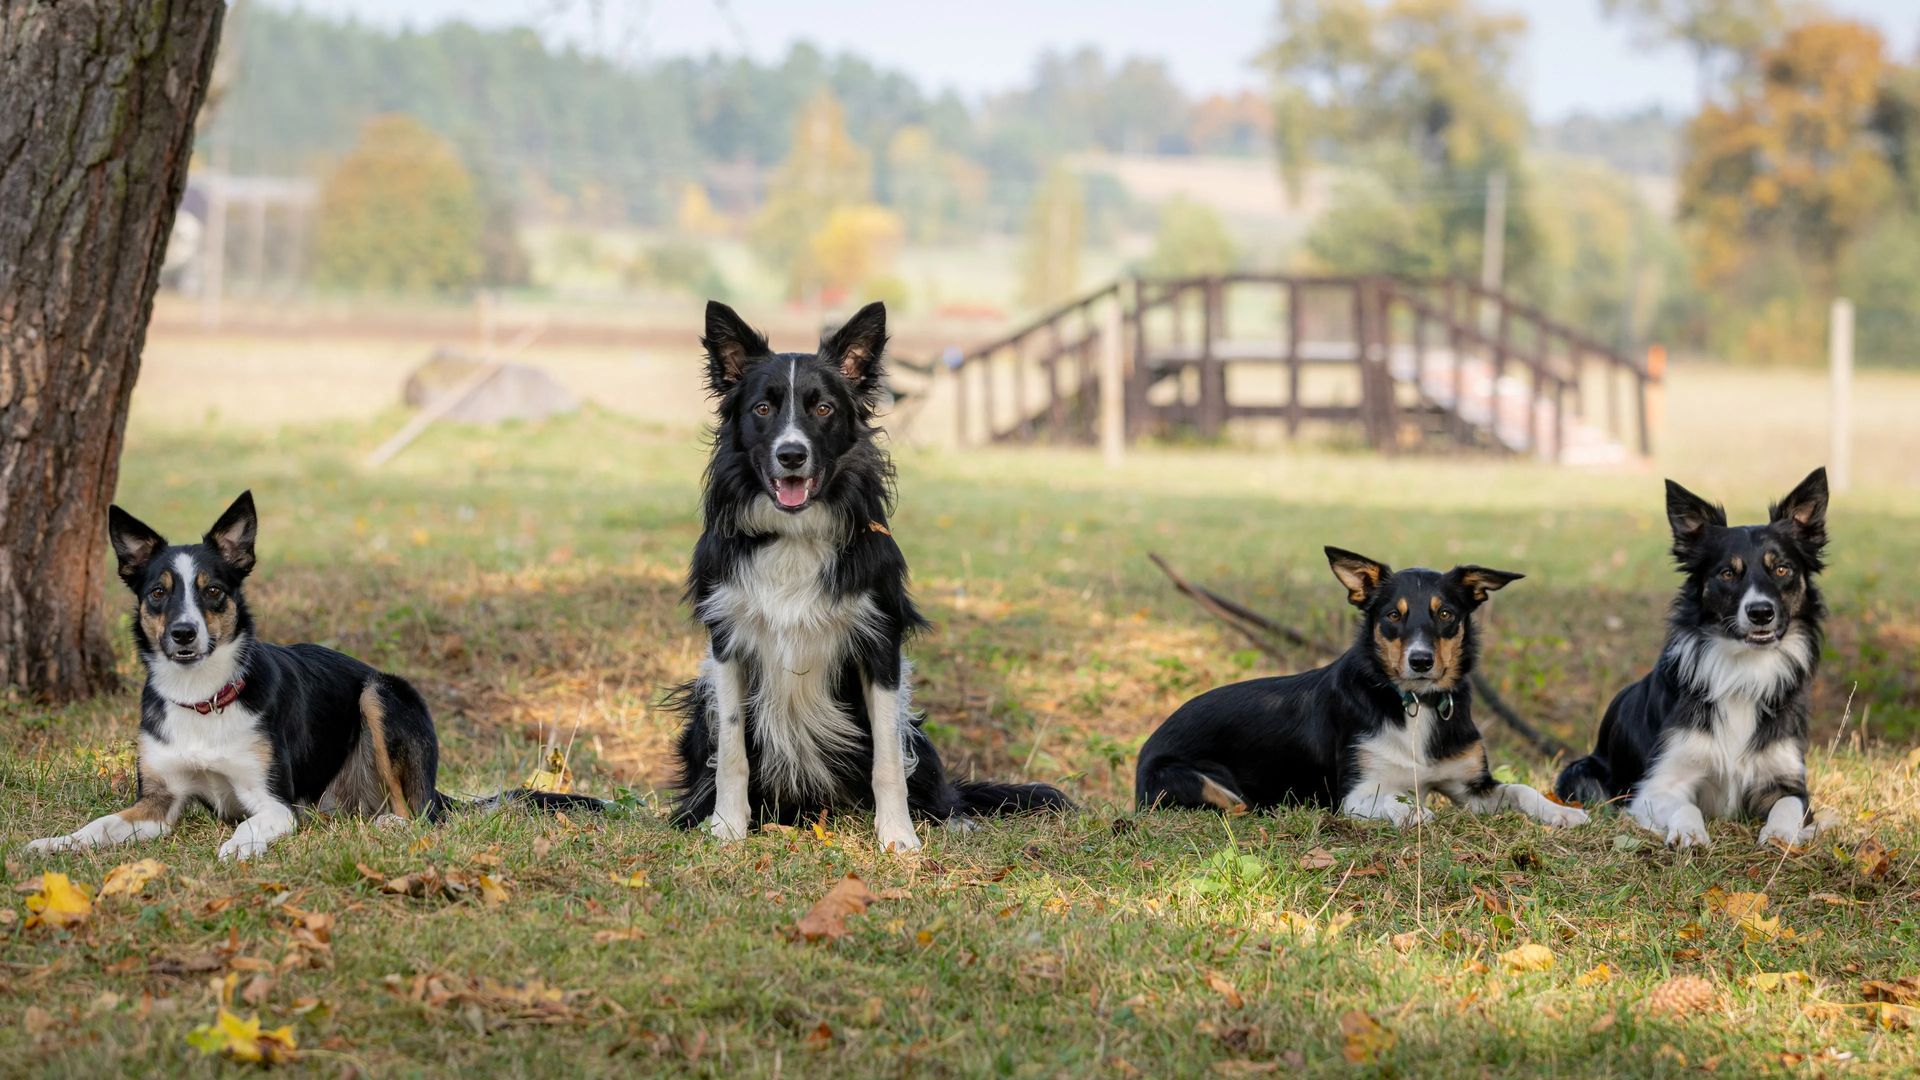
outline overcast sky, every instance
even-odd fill
[[[375,24],[423,26],[454,17],[489,25],[532,24],[552,38],[586,44],[634,61],[715,52],[776,59],[802,39],[834,52],[850,51],[917,75],[924,85],[978,95],[1020,83],[1039,52],[1091,43],[1112,56],[1143,55],[1164,60],[1182,86],[1199,93],[1263,86],[1250,60],[1270,35],[1274,0],[898,0],[378,0],[269,0],[277,6],[354,16]],[[1682,50],[1637,48],[1626,30],[1599,17],[1600,0],[1494,0],[1486,6],[1526,14],[1532,29],[1523,53],[1521,82],[1536,120],[1554,120],[1578,109],[1610,114],[1654,103],[1689,112],[1694,100],[1694,70]],[[1829,0],[1830,9],[1880,25],[1902,57],[1912,57],[1920,30],[1920,3],[1915,0]]]

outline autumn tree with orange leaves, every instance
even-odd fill
[[[1821,19],[1796,26],[1757,53],[1750,77],[1742,78],[1719,99],[1708,103],[1688,127],[1680,213],[1692,231],[1699,282],[1715,292],[1727,330],[1717,344],[1736,352],[1767,359],[1817,358],[1825,307],[1851,245],[1903,209],[1901,175],[1912,147],[1889,135],[1886,124],[1903,72],[1888,56],[1885,41],[1874,28],[1854,22]]]

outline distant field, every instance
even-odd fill
[[[1485,459],[1383,459],[1328,451],[1147,450],[1111,473],[1086,451],[905,450],[894,526],[936,629],[914,647],[929,726],[959,773],[1051,779],[1085,802],[1081,814],[933,837],[920,859],[879,855],[857,817],[724,849],[664,827],[659,792],[672,773],[660,688],[691,673],[702,647],[677,599],[697,520],[700,406],[691,350],[556,352],[552,366],[596,400],[581,416],[499,429],[439,427],[378,473],[358,462],[404,420],[391,404],[412,349],[162,337],[154,342],[136,399],[119,500],[167,533],[192,536],[243,486],[260,500],[262,564],[249,594],[268,637],[328,642],[413,678],[435,707],[449,788],[482,793],[521,780],[557,732],[586,791],[630,796],[616,820],[468,819],[413,834],[316,821],[253,867],[215,864],[221,831],[201,816],[147,851],[170,868],[142,899],[105,901],[77,932],[28,931],[17,894],[0,926],[0,1074],[173,1074],[198,1057],[184,1037],[216,1011],[209,980],[233,971],[240,1011],[294,1027],[309,1066],[330,1073],[793,1075],[1336,1075],[1361,1065],[1387,1075],[1695,1075],[1910,1074],[1920,1063],[1907,1005],[1878,1009],[1863,983],[1920,974],[1920,783],[1907,747],[1920,731],[1916,434],[1909,423],[1920,379],[1874,374],[1862,380],[1861,488],[1833,506],[1832,632],[1820,682],[1812,787],[1845,823],[1808,852],[1753,850],[1750,827],[1717,826],[1713,851],[1678,858],[1611,816],[1573,834],[1444,811],[1432,828],[1402,834],[1298,810],[1265,819],[1131,813],[1134,750],[1167,711],[1200,689],[1274,668],[1173,593],[1145,557],[1159,551],[1189,575],[1324,637],[1344,635],[1348,610],[1318,551],[1333,542],[1401,564],[1475,560],[1528,574],[1490,607],[1483,669],[1521,713],[1570,741],[1586,738],[1608,694],[1651,662],[1672,587],[1656,470],[1588,474]],[[1819,460],[1825,436],[1800,415],[1823,391],[1811,375],[1677,372],[1660,465],[1750,520]],[[0,766],[0,846],[67,829],[128,802],[135,664],[120,693],[61,710],[12,701]],[[887,895],[837,943],[789,943],[781,930],[850,870]],[[361,863],[391,877],[434,867],[504,880],[506,904],[390,895],[362,877]],[[94,885],[133,852],[37,859],[13,853],[4,866],[13,885],[55,869]],[[1648,1010],[1652,987],[1677,974],[1706,978],[1713,998],[1688,1015]],[[325,956],[290,953],[286,904],[336,919]],[[1490,725],[1494,764],[1545,784],[1553,766]],[[1728,892],[1764,892],[1777,923],[1757,931],[1714,905]],[[1552,968],[1524,971],[1502,956],[1525,943],[1549,948]],[[1855,852],[1870,839],[1893,851],[1883,876]]]

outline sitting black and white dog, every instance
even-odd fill
[[[109,533],[120,577],[137,598],[131,630],[147,677],[142,691],[136,803],[128,809],[96,819],[73,833],[30,842],[29,850],[46,853],[164,837],[189,804],[197,801],[237,828],[217,852],[222,859],[250,859],[296,828],[296,808],[397,819],[438,817],[455,802],[436,790],[437,740],[427,706],[410,683],[337,652],[312,644],[278,646],[257,640],[242,587],[256,564],[257,516],[250,491],[239,496],[198,544],[170,545],[159,533],[115,505],[109,512]],[[480,803],[523,802],[546,808],[599,809],[599,799],[515,790]]]
[[[1358,818],[1384,819],[1400,825],[1431,820],[1425,796],[1434,790],[1480,814],[1513,808],[1549,826],[1575,826],[1588,820],[1581,810],[1555,803],[1529,786],[1496,782],[1471,713],[1470,676],[1479,646],[1472,616],[1490,595],[1523,575],[1471,565],[1440,572],[1417,568],[1394,572],[1383,563],[1330,546],[1325,555],[1361,616],[1356,642],[1328,667],[1288,676],[1258,679],[1213,689],[1181,706],[1144,744],[1136,772],[1137,806],[1262,810],[1288,803],[1318,804]]]
[[[1820,651],[1824,606],[1814,578],[1823,569],[1828,491],[1825,469],[1818,469],[1771,509],[1768,524],[1729,528],[1724,510],[1668,480],[1666,490],[1674,553],[1686,578],[1672,606],[1665,648],[1651,673],[1619,692],[1604,715],[1594,753],[1568,764],[1555,785],[1561,797],[1590,805],[1626,797],[1628,813],[1643,826],[1681,847],[1709,844],[1705,818],[1765,818],[1758,842],[1797,845],[1813,837],[1804,759],[1808,736],[1809,698]]]
[[[902,649],[909,636],[927,626],[908,594],[906,562],[886,523],[892,500],[892,467],[872,423],[887,335],[884,306],[871,303],[822,343],[818,353],[776,353],[725,304],[710,302],[706,314],[707,380],[718,405],[712,452],[705,478],[704,525],[690,568],[687,597],[710,640],[698,679],[680,688],[673,699],[686,719],[678,746],[682,777],[673,820],[684,828],[703,824],[722,840],[740,839],[757,820],[792,824],[829,808],[872,807],[881,848],[903,851],[920,848],[913,818],[937,820],[1068,806],[1060,791],[1043,784],[1012,785],[950,780],[911,707],[910,667]]]

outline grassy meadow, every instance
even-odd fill
[[[183,453],[176,426],[197,407],[189,357],[160,341],[139,392],[121,482],[121,503],[173,537],[197,535],[244,486],[262,509],[261,563],[248,594],[264,637],[330,644],[412,678],[436,709],[446,789],[479,794],[524,780],[550,737],[567,746],[578,789],[621,799],[606,820],[501,814],[400,831],[315,819],[256,863],[230,867],[212,858],[227,830],[198,813],[146,848],[29,858],[18,847],[129,803],[137,674],[129,654],[123,692],[57,710],[12,699],[0,761],[0,842],[10,894],[0,924],[0,1075],[172,1074],[202,1061],[188,1037],[221,1009],[293,1029],[299,1072],[388,1076],[482,1074],[1182,1076],[1287,1074],[1910,1075],[1919,1065],[1920,953],[1920,795],[1916,529],[1920,508],[1909,416],[1920,379],[1876,375],[1862,405],[1860,488],[1834,501],[1827,641],[1810,784],[1840,823],[1803,852],[1755,849],[1752,826],[1715,824],[1713,849],[1678,856],[1610,813],[1571,833],[1452,811],[1409,833],[1300,810],[1265,817],[1133,813],[1133,751],[1170,708],[1204,688],[1276,667],[1171,590],[1146,555],[1320,637],[1345,637],[1348,609],[1319,552],[1331,542],[1403,565],[1476,561],[1528,574],[1487,609],[1482,670],[1537,726],[1580,744],[1612,691],[1652,662],[1672,586],[1656,470],[1585,474],[1483,459],[1382,459],[1326,451],[1148,450],[1113,472],[1080,450],[902,450],[898,536],[935,629],[914,648],[928,724],[956,772],[1053,780],[1083,801],[1074,815],[933,835],[917,857],[876,853],[867,821],[847,817],[722,847],[663,824],[672,722],[659,691],[690,674],[702,648],[677,597],[697,525],[697,394],[680,388],[678,420],[599,401],[563,420],[493,429],[440,426],[379,472],[359,460],[404,420],[375,394],[340,415],[305,419],[297,395],[264,413],[230,387]],[[1677,374],[1661,467],[1750,520],[1817,463],[1824,436],[1801,416],[1812,377]],[[115,866],[150,856],[166,871],[134,894],[97,899],[76,926],[35,926],[26,901],[49,870],[98,888]],[[850,872],[879,897],[839,935],[808,942],[795,922]],[[1545,785],[1555,768],[1483,716],[1496,767]],[[333,393],[399,371],[350,356]],[[1655,988],[1683,975],[1705,980],[1688,996]]]

